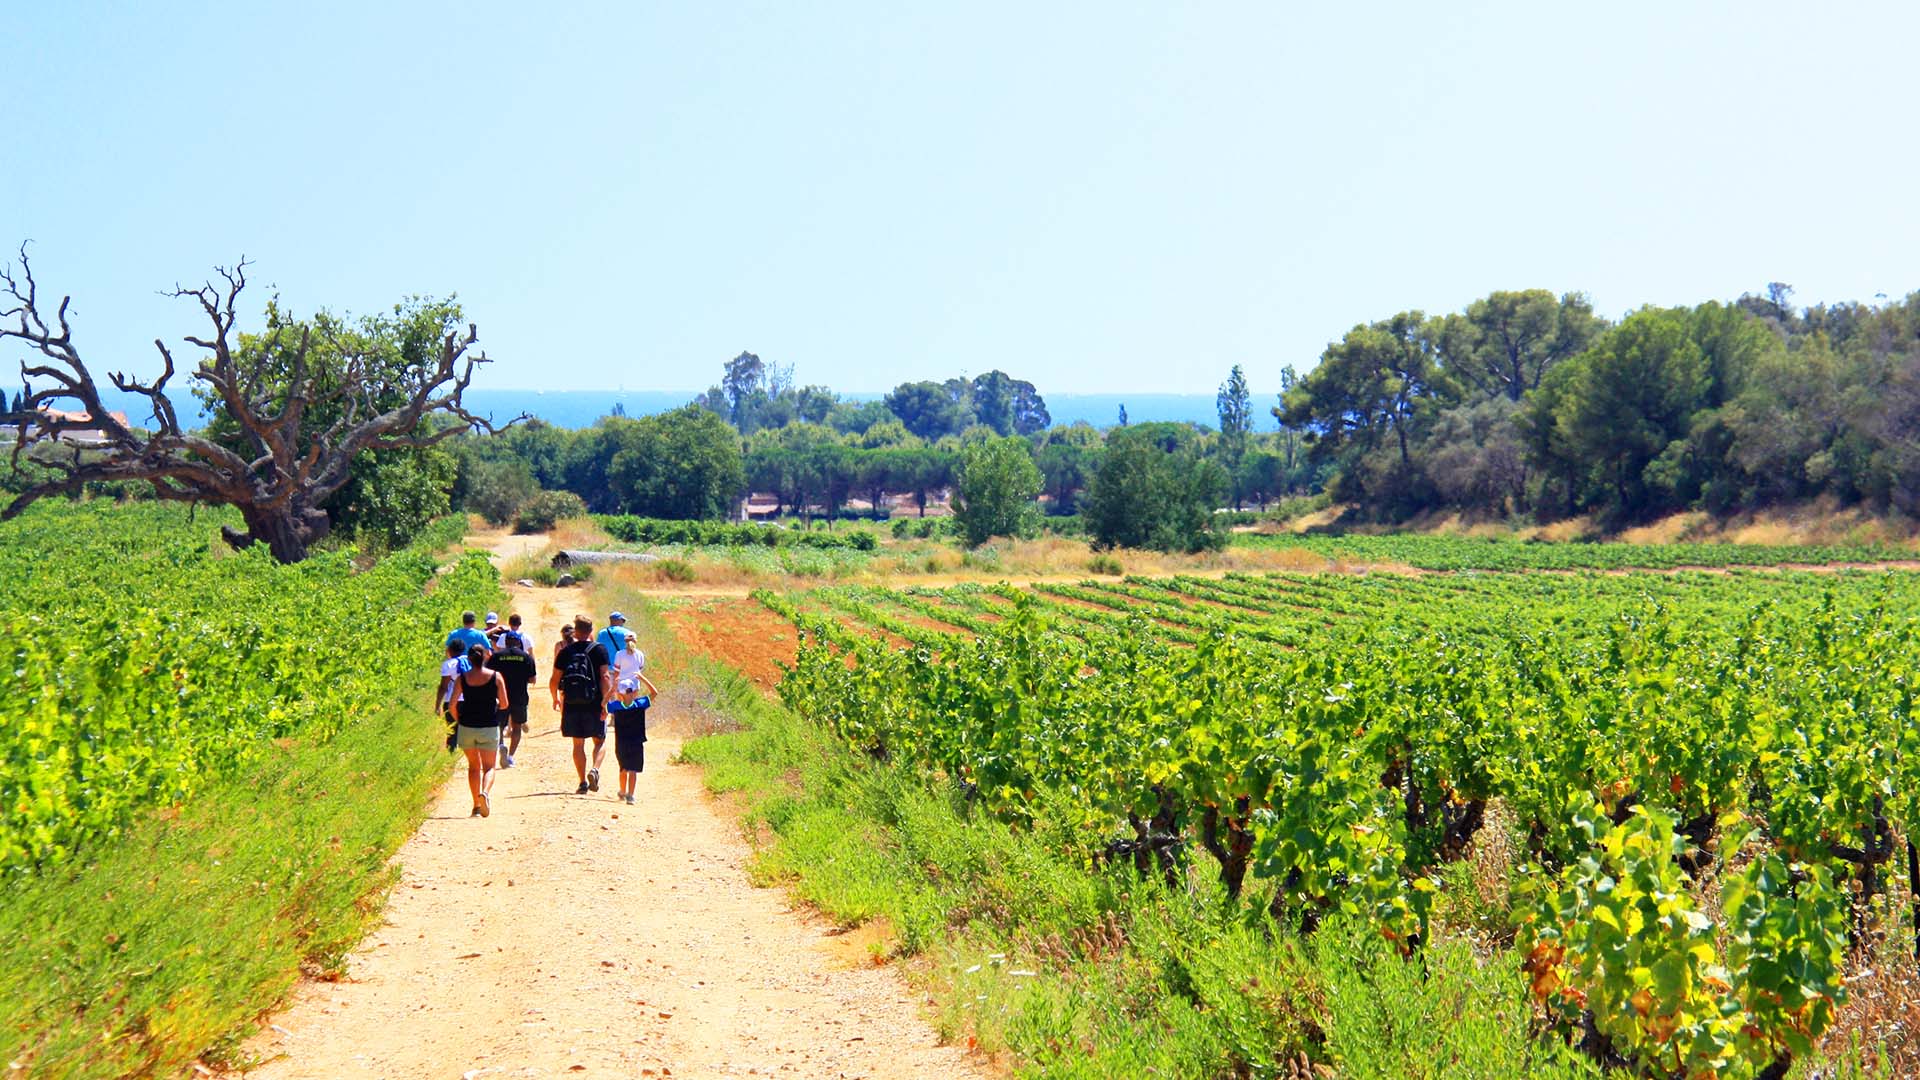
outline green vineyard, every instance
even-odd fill
[[[218,526],[239,516],[148,504],[132,506],[45,504],[0,529],[0,765],[0,871],[18,872],[65,862],[88,845],[112,837],[137,815],[177,804],[207,784],[243,774],[281,739],[297,735],[323,739],[390,703],[417,679],[434,644],[463,608],[482,604],[497,591],[497,575],[477,553],[439,576],[434,550],[458,539],[459,524],[451,520],[411,547],[361,572],[346,549],[290,566],[277,565],[261,547],[234,554],[218,541]]]
[[[1394,563],[1432,571],[1463,570],[1613,570],[1821,565],[1913,560],[1915,553],[1912,548],[1886,545],[1774,545],[1723,543],[1677,543],[1652,545],[1621,542],[1576,543],[1534,542],[1503,538],[1469,538],[1412,534],[1331,536],[1246,534],[1236,538],[1237,542],[1251,546],[1300,550],[1332,560],[1363,563]]]
[[[1210,878],[1227,905],[1279,933],[1310,934],[1327,918],[1361,919],[1418,961],[1477,841],[1504,837],[1507,928],[1541,1020],[1599,1059],[1655,1076],[1782,1076],[1830,1030],[1869,945],[1912,931],[1918,868],[1909,838],[1920,823],[1920,732],[1913,729],[1920,650],[1920,590],[1905,571],[1688,570],[1667,574],[1600,573],[1628,556],[1604,547],[1477,544],[1361,542],[1368,557],[1423,566],[1595,567],[1571,573],[1271,574],[936,589],[834,588],[756,598],[801,629],[801,648],[779,691],[787,706],[873,758],[907,766],[1001,819],[1070,841],[1086,864],[1118,864],[1178,886]],[[1749,562],[1843,561],[1873,553],[1780,548]],[[1713,550],[1649,549],[1666,565],[1726,565]]]

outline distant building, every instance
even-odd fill
[[[71,427],[46,434],[44,441],[64,443],[85,447],[101,446],[107,444],[109,437],[103,429],[92,427]],[[83,411],[68,411],[41,406],[36,411],[46,423],[65,423],[88,424],[93,422],[91,415]],[[123,426],[130,426],[125,412],[115,411],[108,414],[114,421]]]

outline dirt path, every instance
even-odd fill
[[[706,795],[695,767],[672,764],[680,745],[670,716],[657,715],[635,807],[616,803],[617,775],[609,746],[601,792],[578,797],[569,751],[542,693],[535,692],[532,737],[495,784],[493,816],[472,820],[463,765],[452,769],[427,822],[399,853],[404,873],[386,908],[386,921],[349,960],[346,982],[306,984],[247,1050],[268,1062],[249,1076],[263,1080],[298,1077],[728,1077],[867,1078],[980,1077],[988,1073],[956,1048],[939,1046],[909,989],[888,969],[848,966],[835,958],[826,926],[792,911],[781,892],[749,886],[745,866],[749,852],[737,828]],[[532,624],[544,669],[562,617],[572,615],[577,593],[515,586],[512,607]]]

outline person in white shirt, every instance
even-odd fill
[[[446,647],[445,656],[440,671],[440,681],[436,699],[435,712],[443,717],[447,715],[456,692],[455,683],[459,675],[466,671],[468,666],[464,656],[465,651],[458,642],[449,642]]]
[[[645,667],[645,655],[637,646],[637,635],[628,633],[625,637],[625,647],[614,655],[615,679],[616,685],[625,680],[638,680],[642,678]]]

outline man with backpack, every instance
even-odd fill
[[[592,619],[583,615],[575,617],[573,639],[558,651],[549,684],[555,710],[561,712],[561,733],[573,742],[573,758],[580,781],[576,795],[598,790],[601,763],[604,756],[606,736],[605,704],[611,697],[611,658],[604,647],[594,640]],[[584,743],[592,739],[593,747],[590,767]]]
[[[507,690],[508,708],[502,720],[506,736],[501,768],[512,768],[515,763],[514,755],[527,726],[530,684],[537,674],[537,665],[530,644],[523,632],[521,616],[516,613],[509,617],[508,628],[496,637],[491,666],[502,675]]]

